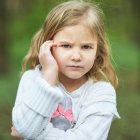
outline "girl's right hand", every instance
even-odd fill
[[[19,140],[23,140],[23,139],[19,133],[17,131],[13,125],[11,128],[11,136]]]
[[[53,48],[54,50],[56,46],[57,48],[57,44],[55,42],[54,44],[52,40],[48,41],[47,41],[42,44],[40,48],[39,55],[39,60],[43,70],[43,74],[46,81],[47,79],[47,83],[48,81],[51,85],[55,85],[57,81],[58,73],[58,65],[55,59],[52,54]]]

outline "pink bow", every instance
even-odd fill
[[[52,118],[54,118],[62,115],[63,116],[70,122],[73,122],[74,120],[72,112],[72,109],[70,108],[65,111],[64,110],[63,106],[59,105],[58,104],[57,110],[53,113]]]

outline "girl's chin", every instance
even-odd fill
[[[62,76],[62,75],[59,77],[63,78],[61,77],[72,80],[84,79],[86,77],[82,75],[74,75],[70,74],[68,75],[69,74],[65,75]]]
[[[85,79],[86,75],[85,77],[85,73],[81,72],[77,72],[69,71],[67,72],[62,72],[64,73],[60,72],[59,73],[59,78],[62,79],[69,79],[70,80],[71,79],[72,80]]]

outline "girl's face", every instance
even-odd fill
[[[86,76],[85,74],[90,71],[90,70],[93,66],[96,55],[97,45],[97,40],[96,36],[91,35],[91,34],[88,28],[85,26],[81,24],[77,24],[79,25],[65,27],[54,36],[53,41],[58,44],[57,46],[53,51],[54,58],[55,58],[58,64],[59,68],[59,76],[60,80],[66,78],[70,80],[73,79],[80,79],[82,80],[86,78]]]

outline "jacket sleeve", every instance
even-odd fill
[[[71,129],[67,130],[66,132],[64,131],[53,127],[53,125],[49,122],[45,129],[40,134],[36,139],[37,140],[66,140],[64,139],[71,140],[106,140],[108,135],[109,130],[113,119],[115,118],[119,118],[119,115],[116,108],[116,95],[115,91],[111,85],[107,83],[99,83],[89,90],[89,96],[87,96],[86,101],[82,104],[79,116],[75,126]]]
[[[50,120],[50,118],[52,114],[56,108],[57,105],[63,97],[63,95],[60,90],[56,87],[53,87],[48,84],[35,70],[31,70],[26,72],[25,72],[22,77],[19,84],[17,95],[14,107],[13,106],[12,117],[13,125],[23,138],[28,139],[35,139],[45,128]]]
[[[97,114],[91,115],[86,118],[84,122],[80,123],[78,126],[68,130],[66,132],[57,128],[54,128],[52,124],[50,122],[47,126],[45,130],[40,133],[40,134],[35,140],[67,140],[87,140],[106,140],[108,135],[109,130],[112,122],[113,116],[113,114],[109,113],[105,113],[107,114]]]

